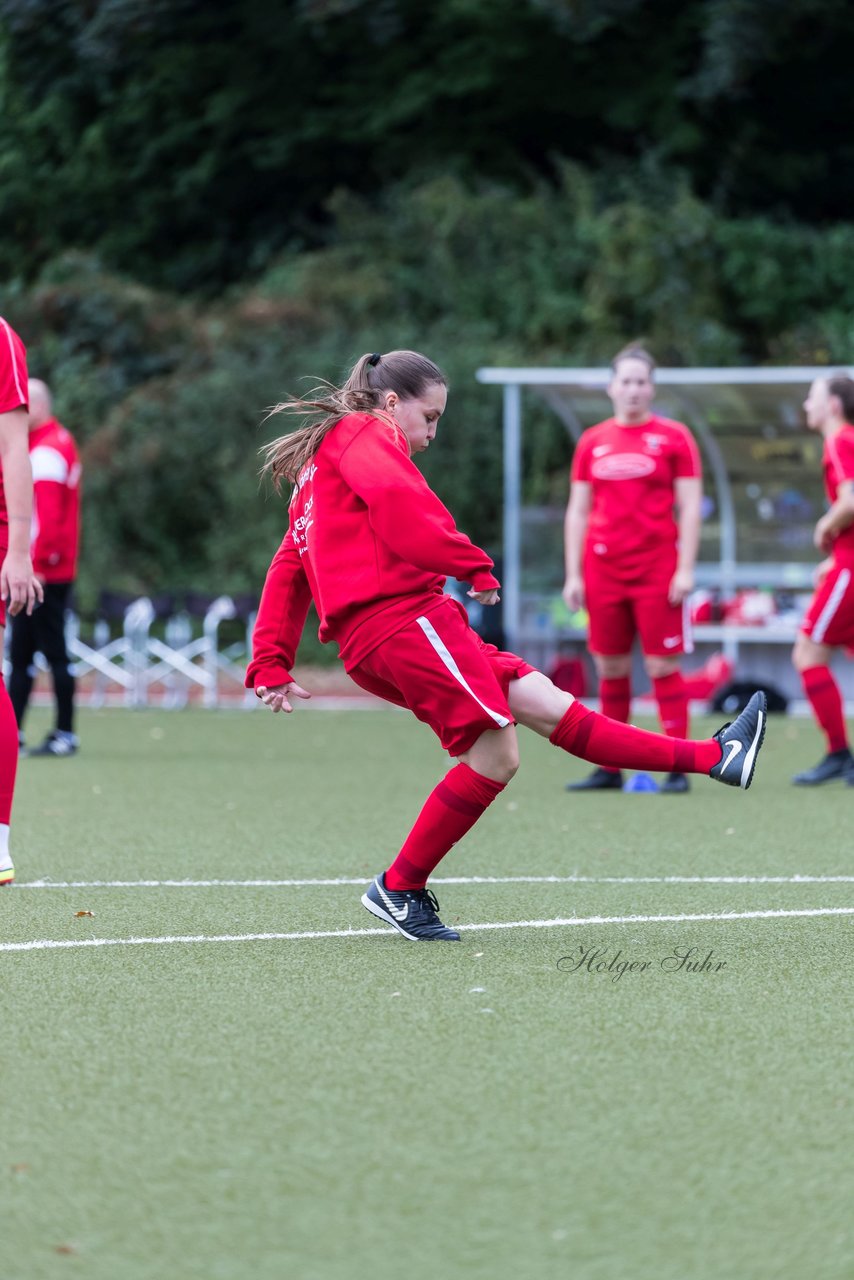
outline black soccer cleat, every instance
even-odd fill
[[[371,882],[361,899],[363,906],[378,918],[391,925],[407,938],[419,941],[441,940],[450,941],[460,941],[459,933],[446,927],[437,916],[438,902],[434,894],[428,889],[396,891],[386,888],[383,874],[379,875]]]
[[[837,780],[848,780],[854,786],[854,758],[848,748],[843,749],[829,753],[816,765],[810,769],[798,773],[792,779],[793,784],[803,786],[815,786]]]
[[[75,734],[65,731],[55,730],[47,736],[41,745],[26,752],[29,757],[56,757],[60,758],[76,755],[79,745],[79,740]]]
[[[690,780],[684,773],[676,772],[670,772],[665,779],[660,785],[659,790],[662,793],[668,793],[672,794],[687,793],[690,791]]]
[[[725,784],[748,789],[752,781],[757,755],[764,738],[767,716],[767,699],[764,692],[756,691],[735,721],[726,724],[712,736],[722,747],[722,758],[709,772],[710,777]]]
[[[582,791],[622,790],[623,784],[623,776],[622,772],[597,767],[585,778],[579,781],[567,783],[564,788],[569,792]]]

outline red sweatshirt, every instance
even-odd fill
[[[0,413],[5,413],[21,408],[28,409],[28,377],[26,361],[26,350],[22,341],[4,318],[0,315]],[[7,509],[3,484],[2,465],[0,465],[0,532],[5,547],[6,541],[5,528],[8,524]]]
[[[368,414],[350,414],[341,419],[326,435],[313,459],[301,472],[289,508],[289,529],[267,573],[253,638],[253,657],[246,675],[247,688],[287,684],[311,599],[320,617],[319,640],[337,641],[345,668],[353,668],[381,642],[412,619],[440,605],[446,575],[468,581],[479,592],[498,588],[491,559],[462,533],[409,457],[408,441],[401,429]]]
[[[29,449],[33,475],[33,519],[31,545],[34,572],[47,583],[63,583],[73,581],[76,575],[80,524],[80,488],[81,468],[75,443],[70,433],[54,418],[29,431]]]
[[[839,487],[844,483],[854,481],[854,426],[846,422],[837,433],[825,439],[823,451],[823,467],[825,487],[828,501],[831,505],[837,500]],[[831,553],[838,563],[849,565],[854,561],[854,523],[840,530],[834,538]]]

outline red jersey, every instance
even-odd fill
[[[33,517],[31,551],[34,572],[47,583],[72,582],[76,575],[79,540],[81,467],[75,443],[70,433],[54,418],[29,432],[29,447],[33,476]]]
[[[654,415],[641,425],[624,426],[611,418],[584,431],[576,447],[572,462],[571,479],[591,484],[592,504],[587,528],[585,556],[589,563],[601,563],[611,573],[624,578],[640,576],[662,560],[662,551],[675,550],[678,532],[674,511],[674,482],[681,477],[702,477],[702,466],[698,448],[691,433],[684,424]],[[667,556],[667,570],[672,573],[672,562]]]
[[[415,618],[441,606],[446,575],[470,582],[479,592],[498,588],[491,559],[456,528],[452,517],[410,459],[408,440],[396,425],[365,413],[345,415],[325,436],[315,456],[300,474],[289,507],[289,529],[268,571],[253,638],[253,658],[247,671],[246,686],[287,684],[311,599],[320,617],[319,639],[337,641],[344,666],[352,668],[385,639]]]
[[[823,470],[826,493],[830,504],[836,502],[839,486],[846,482],[854,483],[854,426],[845,422],[834,435],[825,439],[823,453]],[[854,522],[838,533],[833,541],[832,554],[836,560],[849,564],[854,563]]]
[[[26,361],[26,350],[22,341],[8,323],[0,315],[0,413],[10,412],[16,409],[28,407],[28,375]],[[8,525],[6,504],[2,475],[2,467],[0,467],[0,525],[4,526]]]

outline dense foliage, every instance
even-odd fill
[[[261,424],[265,409],[284,395],[307,389],[305,378],[340,377],[362,351],[410,344],[425,350],[447,369],[453,389],[438,448],[424,462],[431,480],[470,533],[497,550],[501,479],[499,392],[475,383],[475,369],[484,364],[581,364],[603,362],[630,335],[645,335],[663,363],[842,362],[854,346],[854,321],[836,287],[854,251],[854,226],[820,232],[761,220],[721,220],[685,188],[647,186],[646,198],[611,202],[588,173],[568,166],[559,183],[521,196],[497,187],[476,191],[455,178],[438,179],[415,189],[391,188],[378,203],[341,194],[329,207],[332,233],[326,248],[281,256],[256,280],[207,303],[149,289],[107,272],[91,257],[69,254],[45,266],[36,282],[0,292],[0,307],[28,337],[32,370],[55,387],[59,415],[85,440],[87,530],[82,587],[88,598],[103,583],[132,590],[195,585],[204,590],[248,591],[258,582],[284,522],[283,500],[259,493],[257,448],[280,429],[281,419]],[[563,427],[549,411],[531,406],[526,437],[531,496],[544,496],[551,476],[561,477],[570,449]]]
[[[524,188],[536,176],[552,179],[561,156],[619,176],[642,157],[683,170],[695,191],[723,214],[786,213],[814,221],[846,217],[854,199],[854,170],[848,117],[854,8],[838,0],[530,0],[245,0],[0,0],[0,269],[29,273],[67,246],[94,248],[114,267],[167,286],[209,290],[263,267],[279,250],[320,243],[329,226],[324,204],[336,186],[369,195],[398,180],[421,180],[438,172],[473,173]]]
[[[280,425],[261,422],[266,408],[309,378],[338,378],[362,351],[408,345],[425,350],[449,371],[452,393],[438,448],[425,462],[431,480],[470,533],[498,553],[500,395],[474,381],[481,364],[602,363],[629,337],[645,336],[662,363],[849,362],[854,323],[840,289],[854,250],[854,224],[845,221],[854,182],[847,132],[822,132],[842,112],[854,12],[838,0],[688,0],[436,0],[293,0],[274,9],[260,0],[0,0],[0,308],[26,337],[33,372],[52,383],[59,414],[85,443],[86,533],[80,597],[90,607],[99,588],[255,590],[285,522],[282,500],[259,492],[257,449]],[[530,497],[561,490],[570,446],[557,417],[532,405],[525,421]]]

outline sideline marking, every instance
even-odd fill
[[[606,917],[600,916],[467,924],[456,926],[465,932],[535,928],[546,928],[625,924],[707,922],[758,919],[854,915],[853,907],[690,914],[654,915],[645,916],[637,915]],[[49,949],[65,949],[108,946],[299,940],[380,936],[396,936],[396,932],[390,927],[329,931],[285,932],[230,935],[188,935],[153,937],[105,938],[67,940],[37,940],[13,943],[0,943],[0,951],[4,952]]]
[[[443,885],[494,885],[524,883],[537,884],[722,884],[730,885],[751,884],[809,884],[854,883],[854,875],[726,876],[599,877],[574,875],[566,876],[523,876],[500,877],[484,876],[431,877],[431,883]],[[108,880],[60,882],[41,880],[16,883],[12,889],[29,889],[173,887],[179,888],[204,887],[298,887],[355,886],[368,884],[370,877],[366,875],[356,878],[253,879],[165,880],[112,881]]]

